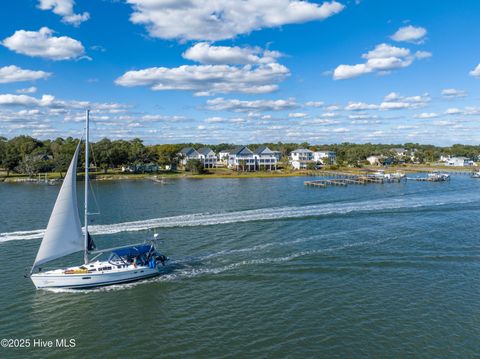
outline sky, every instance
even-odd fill
[[[214,144],[221,143],[308,142],[312,144],[326,144],[346,142],[399,143],[414,142],[447,146],[455,143],[476,144],[480,143],[480,48],[477,44],[480,31],[480,2],[468,0],[337,0],[333,1],[263,0],[18,0],[2,2],[0,14],[0,136],[28,135],[41,139],[72,136],[81,137],[85,109],[91,109],[92,138],[131,139],[139,136],[146,144],[199,142]]]

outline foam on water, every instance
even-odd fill
[[[346,214],[354,212],[373,212],[377,211],[438,206],[450,204],[471,203],[479,200],[470,194],[467,198],[462,198],[446,196],[431,198],[420,197],[414,198],[400,198],[355,202],[322,204],[302,206],[274,207],[240,211],[215,213],[199,213],[126,222],[111,224],[90,226],[90,234],[109,235],[124,232],[131,232],[142,231],[157,228],[191,227],[196,226],[205,226],[247,222],[251,221],[272,220],[321,216],[336,214]],[[37,229],[39,230],[19,231],[0,233],[0,242],[16,240],[42,239],[45,229]]]
[[[287,262],[303,257],[311,255],[322,254],[345,250],[351,248],[366,246],[374,246],[392,240],[392,237],[368,241],[362,241],[335,246],[328,248],[298,251],[284,256],[274,257],[264,257],[237,261],[221,266],[203,267],[184,264],[182,268],[172,270],[170,273],[164,273],[156,277],[135,282],[108,286],[89,289],[76,289],[54,288],[42,289],[46,291],[56,293],[70,293],[81,294],[105,292],[131,289],[141,285],[156,283],[181,281],[204,276],[216,275],[226,272],[235,270],[242,267],[249,266],[275,264]],[[319,237],[310,237],[295,240],[290,242],[276,243],[279,245],[292,244],[310,240]],[[236,250],[246,252],[257,250],[260,246],[254,246],[252,247]],[[223,250],[213,255],[220,256],[225,254]],[[182,261],[178,260],[171,264],[182,265]],[[209,258],[210,256],[198,257],[199,260]]]

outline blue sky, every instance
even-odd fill
[[[83,110],[88,107],[92,109],[94,137],[126,138],[139,137],[150,143],[202,142],[206,143],[301,142],[316,144],[346,142],[402,143],[415,142],[448,145],[455,143],[478,143],[480,124],[479,120],[480,49],[476,44],[480,27],[480,3],[475,1],[351,0],[321,1],[267,0],[213,0],[206,2],[199,0],[17,0],[3,3],[0,18],[0,134],[9,138],[21,134],[28,134],[42,139],[69,136],[78,137],[82,130]]]

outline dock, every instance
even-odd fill
[[[346,186],[351,184],[354,185],[379,184],[390,183],[398,183],[402,180],[398,178],[381,178],[369,175],[349,175],[345,178],[325,179],[320,180],[306,181],[304,183],[305,186],[324,188],[328,186]]]

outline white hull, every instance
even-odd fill
[[[115,271],[75,274],[64,274],[62,270],[56,270],[32,274],[31,278],[37,289],[46,288],[85,288],[110,285],[134,281],[159,275],[159,272],[157,268],[150,268],[147,266],[139,266],[134,269],[132,265],[131,268]]]

